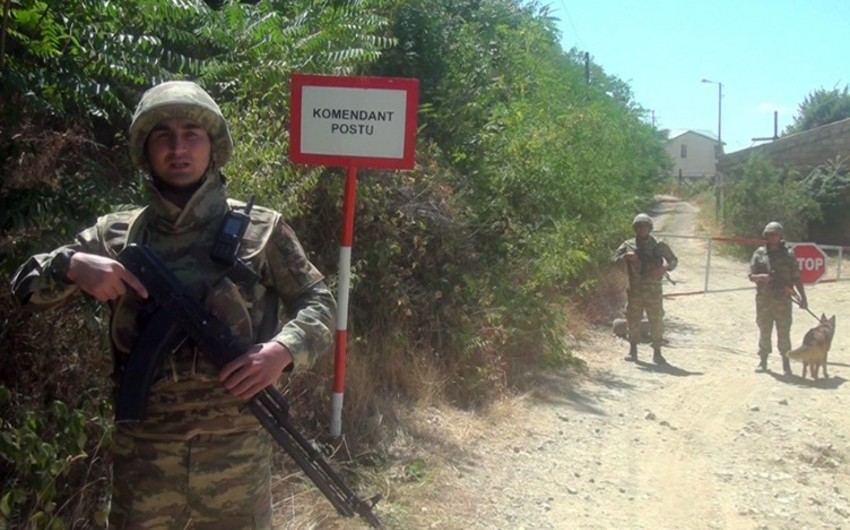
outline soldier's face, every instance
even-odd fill
[[[781,240],[782,235],[777,232],[769,232],[765,234],[765,238],[769,247],[774,247],[778,246]]]
[[[649,236],[651,229],[649,224],[645,223],[638,223],[634,228],[636,236],[641,239],[645,239]]]
[[[149,134],[146,144],[146,155],[153,175],[172,188],[180,189],[191,188],[200,181],[210,163],[211,151],[211,141],[205,129],[199,123],[183,118],[162,120]]]

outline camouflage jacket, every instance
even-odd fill
[[[80,290],[51,274],[51,263],[59,255],[77,251],[115,258],[128,242],[149,244],[192,294],[220,319],[230,324],[235,335],[245,344],[276,341],[290,349],[297,369],[310,366],[318,355],[332,348],[334,300],[318,270],[309,262],[295,234],[276,211],[255,206],[250,213],[251,222],[242,240],[239,257],[258,275],[257,281],[243,282],[231,279],[226,268],[210,259],[209,252],[221,219],[228,209],[243,204],[227,199],[221,176],[209,175],[184,208],[180,209],[167,201],[151,186],[152,200],[146,208],[109,214],[99,218],[96,224],[78,234],[75,242],[49,253],[35,255],[19,268],[12,280],[12,291],[26,308],[40,310],[59,305]],[[217,381],[217,369],[188,343],[168,358],[161,377],[152,385],[145,422],[124,427],[133,436],[161,439],[187,439],[193,435],[236,432],[258,428],[258,421]],[[129,288],[127,293],[113,303],[110,332],[118,379],[124,362],[144,327],[144,322],[139,322],[141,301]],[[264,302],[269,294],[276,295],[283,304],[289,319],[282,327],[277,317],[266,318],[270,306]],[[261,332],[264,317],[273,326]]]
[[[649,236],[645,241],[634,238],[625,241],[617,248],[612,259],[616,262],[623,260],[628,252],[636,252],[639,258],[638,262],[628,264],[629,284],[634,285],[641,283],[660,283],[662,278],[651,275],[652,269],[662,265],[666,260],[667,264],[667,270],[671,271],[675,269],[678,263],[677,257],[666,243]]]
[[[771,274],[771,282],[757,284],[757,295],[765,296],[785,297],[785,290],[792,287],[800,280],[799,265],[793,251],[783,241],[776,250],[770,250],[765,246],[761,246],[756,249],[751,257],[749,270],[751,274]]]

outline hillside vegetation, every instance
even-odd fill
[[[223,107],[235,139],[236,153],[225,169],[232,197],[258,196],[256,202],[282,211],[313,259],[335,288],[343,177],[342,169],[297,166],[288,162],[289,77],[292,72],[413,77],[420,81],[420,104],[416,169],[406,172],[359,170],[349,327],[349,368],[343,428],[348,446],[356,455],[368,450],[379,467],[385,446],[397,432],[397,412],[416,403],[444,401],[463,408],[481,408],[517,386],[525,370],[575,364],[562,338],[571,313],[595,318],[589,299],[608,300],[610,285],[597,283],[607,270],[611,250],[657,185],[668,161],[659,132],[647,124],[627,85],[575,50],[564,52],[548,9],[536,3],[510,0],[314,0],[234,2],[226,0],[146,0],[132,3],[79,0],[6,0],[1,34],[0,239],[0,523],[9,528],[94,528],[102,521],[107,496],[112,383],[105,310],[87,298],[41,315],[22,314],[7,290],[13,270],[30,255],[62,245],[104,212],[144,202],[139,179],[129,161],[125,135],[133,108],[145,88],[165,79],[196,79]],[[314,436],[326,427],[331,361],[288,383],[296,421]]]

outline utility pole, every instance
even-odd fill
[[[757,137],[750,139],[753,141],[765,141],[769,140],[774,141],[779,138],[778,133],[778,111],[774,111],[774,128],[773,137]]]
[[[717,84],[718,88],[718,117],[717,134],[718,144],[722,153],[722,82],[714,81],[707,79],[702,79],[701,82],[704,83]]]

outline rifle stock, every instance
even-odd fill
[[[193,341],[208,359],[219,369],[248,349],[235,343],[230,328],[211,314],[196,300],[189,295],[180,281],[164,264],[152,248],[131,244],[121,251],[117,259],[144,284],[153,302],[184,335]],[[274,439],[292,458],[331,503],[340,515],[347,517],[360,515],[375,528],[383,528],[372,509],[380,499],[380,494],[366,500],[360,499],[288,419],[288,404],[280,392],[270,384],[247,403],[248,407]],[[151,382],[153,372],[159,369],[159,363],[168,351],[138,352],[133,353],[140,353],[151,358],[137,362],[137,368],[147,370],[146,374],[134,374],[134,380]],[[133,407],[128,407],[138,412],[138,399]],[[144,388],[144,396],[146,400],[148,388]],[[173,337],[167,343],[172,345]]]

